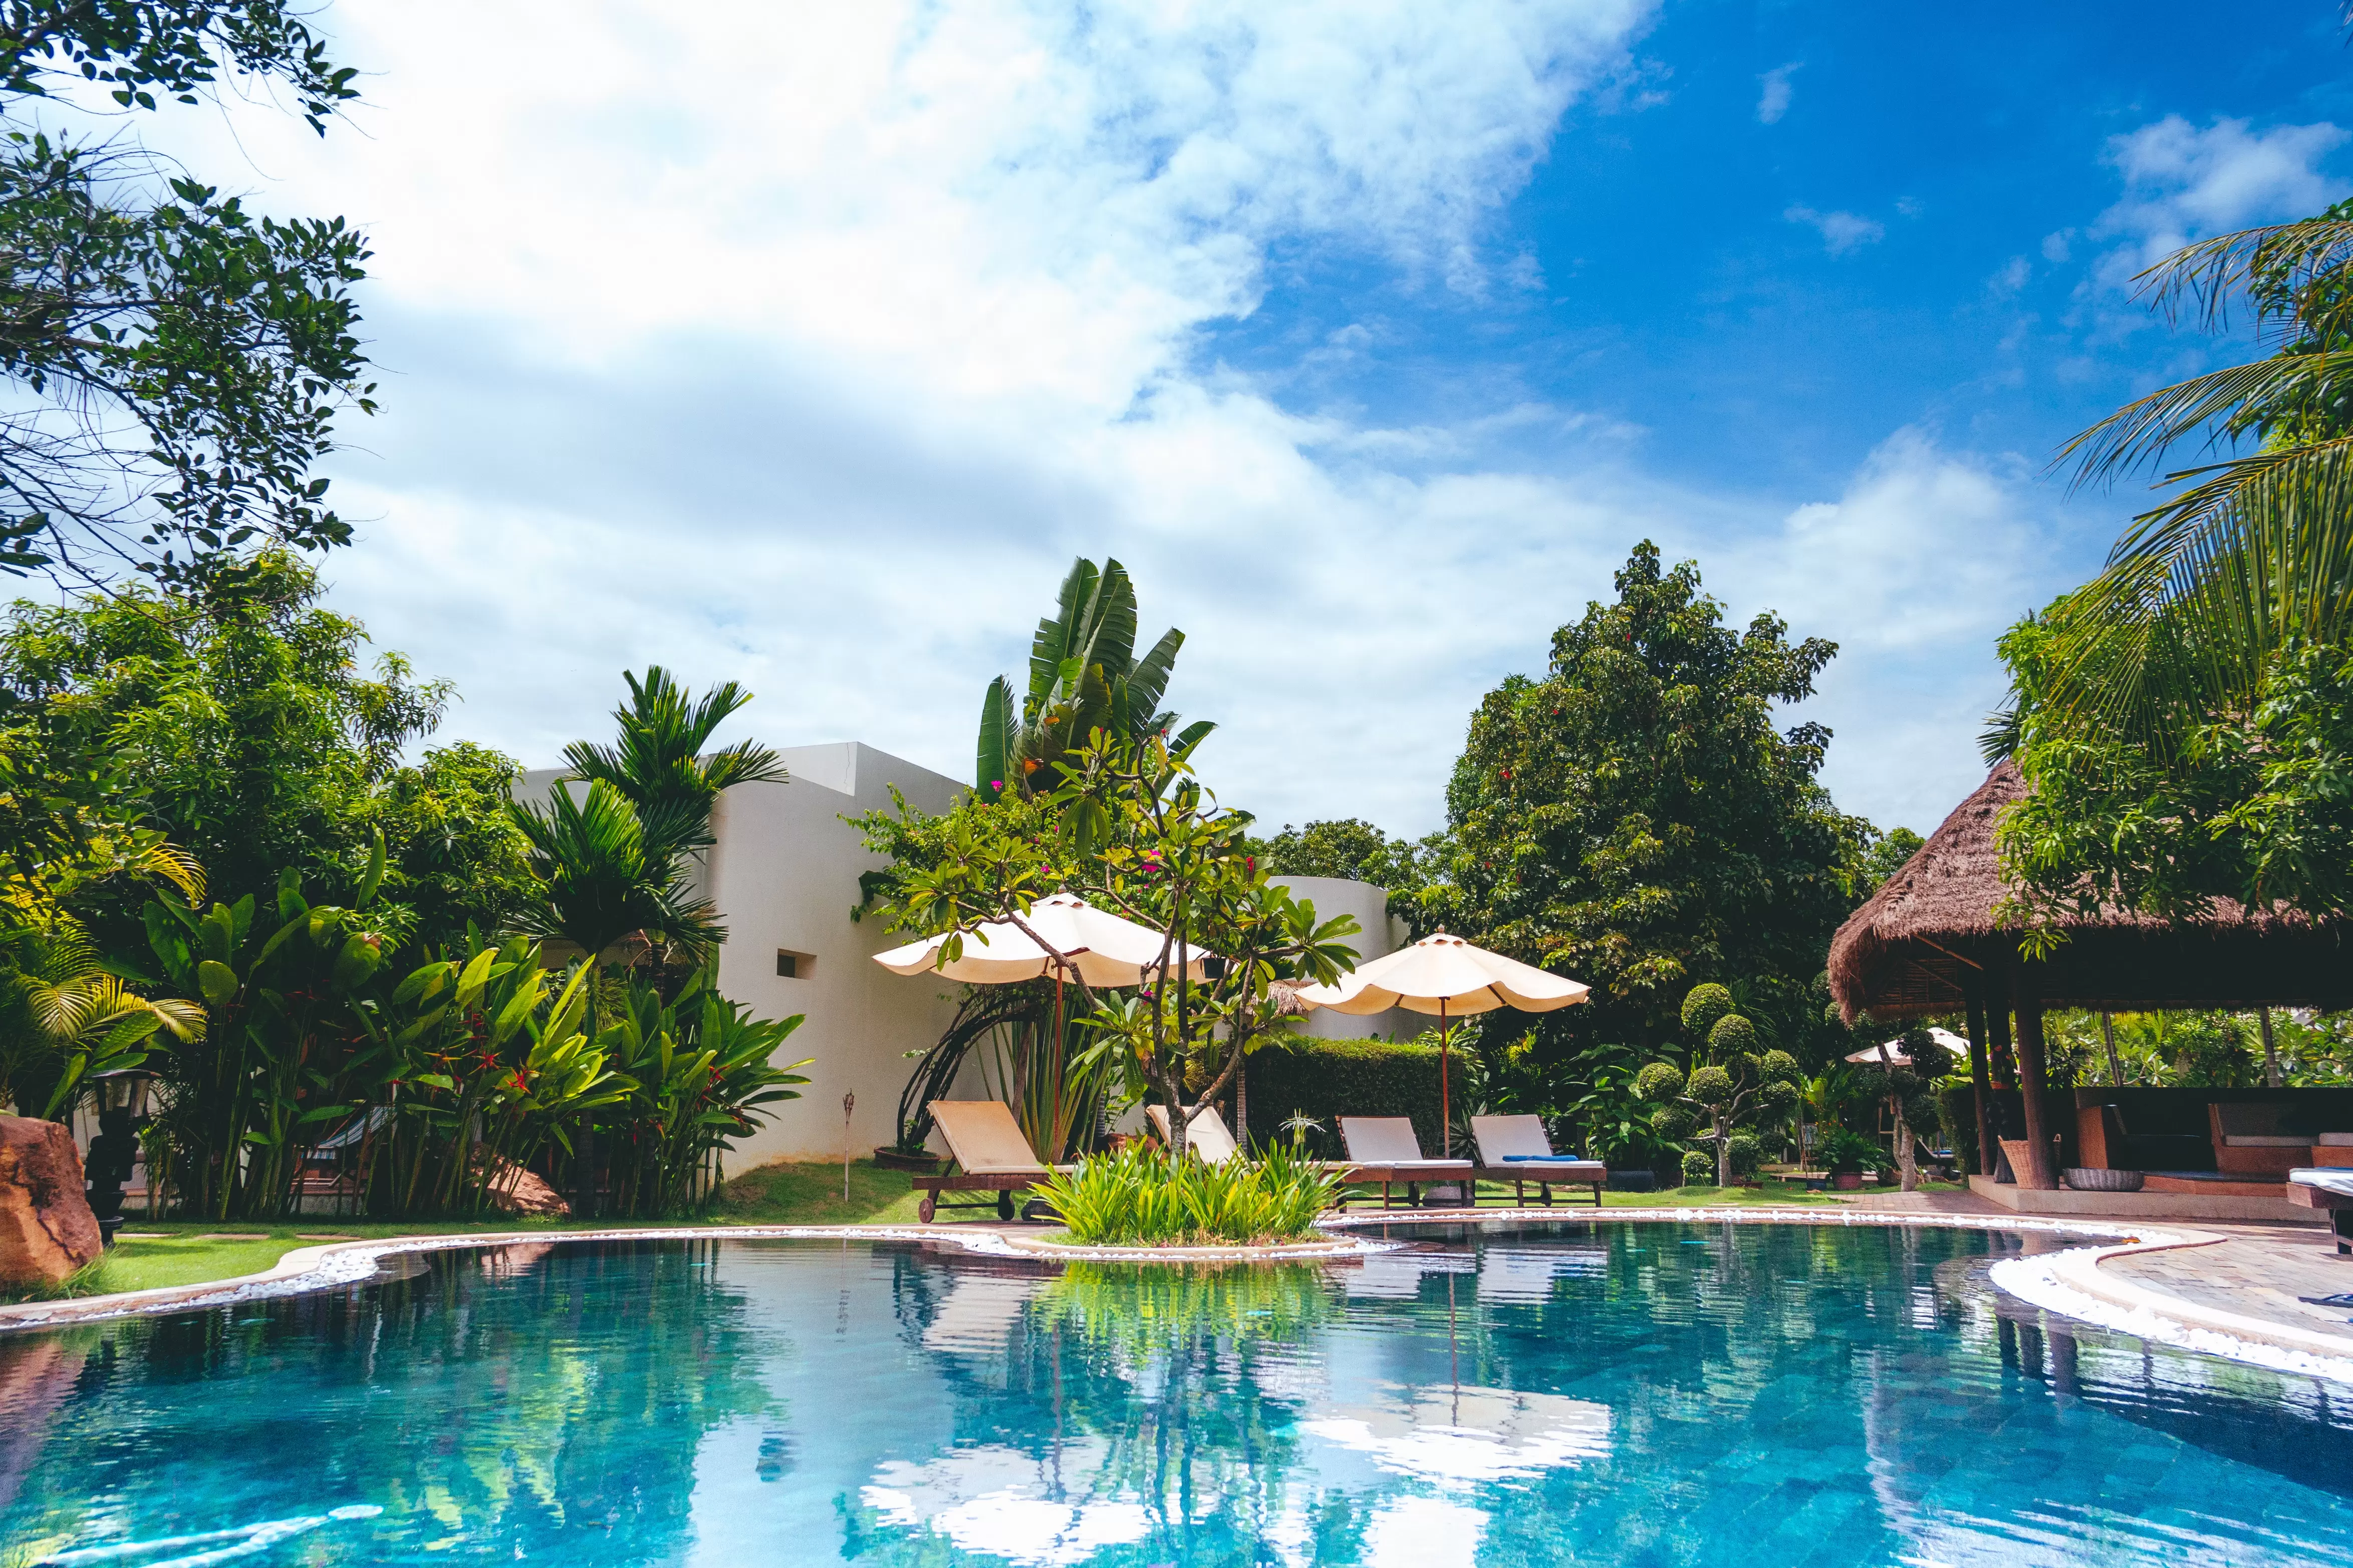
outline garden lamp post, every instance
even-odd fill
[[[138,1068],[91,1075],[91,1080],[99,1089],[98,1131],[91,1138],[85,1160],[88,1202],[101,1231],[104,1245],[111,1247],[121,1225],[124,1187],[134,1169],[138,1152],[137,1130],[144,1119],[148,1089],[154,1075]]]

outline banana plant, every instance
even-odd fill
[[[202,1006],[182,998],[151,999],[139,995],[123,977],[109,971],[86,936],[68,920],[58,919],[43,927],[23,928],[5,940],[6,966],[0,968],[0,1104],[8,1102],[15,1079],[38,1077],[40,1068],[55,1074],[42,1116],[57,1121],[70,1110],[92,1075],[142,1067],[160,1035],[186,1043],[202,1038],[206,1021]]]

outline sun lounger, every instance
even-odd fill
[[[2293,1204],[2329,1212],[2339,1257],[2353,1253],[2353,1170],[2336,1167],[2294,1169],[2287,1175],[2287,1195]]]
[[[995,1193],[993,1205],[1000,1220],[1015,1218],[1014,1193],[1032,1186],[1058,1169],[1067,1171],[1075,1167],[1050,1167],[1039,1161],[1015,1121],[1009,1107],[999,1101],[931,1101],[928,1109],[947,1143],[955,1173],[942,1175],[917,1174],[911,1178],[914,1189],[924,1194],[918,1209],[921,1221],[930,1223],[940,1206],[974,1208],[992,1206],[987,1200],[942,1203],[941,1194],[955,1192]]]
[[[1553,1184],[1589,1186],[1595,1205],[1599,1207],[1609,1172],[1603,1163],[1555,1155],[1540,1119],[1535,1114],[1473,1116],[1471,1121],[1480,1179],[1514,1184],[1515,1203],[1525,1203],[1525,1184],[1533,1181],[1539,1184],[1542,1204],[1551,1206]]]
[[[1188,1116],[1187,1144],[1188,1152],[1198,1153],[1205,1163],[1219,1166],[1240,1155],[1238,1144],[1214,1105],[1198,1105]],[[1164,1145],[1174,1146],[1168,1109],[1164,1105],[1155,1104],[1145,1107],[1145,1116]]]
[[[1346,1184],[1380,1184],[1384,1208],[1391,1206],[1391,1188],[1396,1183],[1407,1185],[1409,1205],[1419,1205],[1420,1184],[1427,1183],[1473,1183],[1476,1173],[1472,1161],[1423,1158],[1409,1118],[1342,1117],[1338,1120],[1348,1159],[1343,1179]],[[1345,1194],[1339,1204],[1345,1208]]]

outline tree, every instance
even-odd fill
[[[1864,872],[1869,887],[1875,889],[1897,873],[1923,846],[1926,841],[1918,834],[1901,826],[1870,836],[1864,853]]]
[[[1279,834],[1253,843],[1253,850],[1274,875],[1335,878],[1365,881],[1388,889],[1393,895],[1417,893],[1428,885],[1445,851],[1444,835],[1432,834],[1419,841],[1390,837],[1375,825],[1353,818],[1312,821],[1301,829],[1286,825]]]
[[[1440,924],[1532,963],[1591,984],[1595,1003],[1549,1043],[1557,1051],[1573,1027],[1596,1039],[1662,1042],[1674,1022],[1672,1001],[1695,979],[1736,976],[1799,989],[1819,972],[1828,938],[1864,889],[1867,823],[1839,813],[1817,778],[1831,733],[1817,723],[1776,731],[1776,705],[1804,700],[1836,647],[1817,637],[1792,644],[1778,616],[1759,614],[1742,636],[1725,629],[1692,563],[1663,571],[1656,547],[1644,542],[1616,576],[1617,602],[1589,604],[1582,620],[1559,629],[1543,678],[1511,677],[1480,704],[1450,784],[1451,879],[1416,901],[1417,924]]]
[[[241,551],[252,541],[317,550],[349,542],[350,527],[322,502],[328,485],[311,470],[332,448],[332,418],[343,408],[374,409],[351,292],[369,256],[365,239],[341,219],[276,221],[125,140],[82,142],[39,127],[29,111],[60,84],[97,83],[121,110],[154,110],[159,93],[189,104],[215,92],[225,72],[289,90],[314,130],[357,93],[296,7],[273,0],[36,5],[17,0],[0,8],[0,372],[16,395],[0,424],[0,571],[60,571],[96,584],[136,568],[169,581],[232,583],[253,561]]]
[[[404,763],[403,753],[434,731],[453,693],[447,682],[417,680],[401,655],[385,654],[367,671],[361,624],[322,608],[316,571],[291,553],[273,550],[246,560],[236,589],[130,584],[47,605],[19,601],[0,626],[0,732],[50,776],[107,778],[135,820],[168,837],[203,867],[212,889],[230,904],[246,892],[274,900],[282,871],[332,900],[352,896],[381,836],[389,855],[375,925],[401,945],[453,942],[471,921],[493,930],[509,921],[529,891],[522,840],[504,812],[516,765],[500,754],[462,743]],[[140,896],[100,898],[89,910],[101,949],[116,952],[140,948]]]
[[[1992,746],[2013,756],[2032,792],[2004,816],[1997,838],[2032,942],[2056,941],[2051,917],[2111,907],[2141,910],[2169,917],[2203,917],[2217,895],[2255,909],[2284,904],[2316,916],[2341,915],[2353,907],[2353,650],[2314,646],[2282,651],[2269,661],[2248,702],[2173,718],[2178,726],[2161,745],[2150,744],[2148,730],[2104,709],[2071,709],[2061,691],[2069,599],[2006,633],[2000,647],[2011,676],[2014,705]]]
[[[1032,641],[1028,691],[1017,708],[1012,682],[1002,675],[992,681],[985,695],[976,749],[976,792],[985,800],[1054,793],[1062,780],[1057,765],[1068,760],[1098,729],[1131,742],[1175,731],[1179,717],[1159,707],[1185,635],[1172,627],[1138,660],[1134,654],[1138,616],[1134,588],[1122,563],[1108,558],[1101,569],[1081,557],[1060,588],[1056,615],[1040,620]],[[1182,760],[1215,728],[1213,722],[1198,721],[1176,733],[1171,749]]]
[[[1758,1113],[1787,1110],[1798,1100],[1799,1075],[1796,1060],[1779,1048],[1761,1050],[1757,1025],[1735,1011],[1732,994],[1722,984],[1704,984],[1690,990],[1680,1011],[1683,1030],[1695,1041],[1694,1067],[1688,1075],[1672,1062],[1657,1061],[1643,1068],[1634,1080],[1637,1096],[1658,1106],[1651,1118],[1654,1131],[1670,1142],[1687,1139],[1699,1130],[1718,1186],[1732,1184],[1737,1140]],[[1697,1161],[1686,1160],[1686,1175]]]
[[[1915,1192],[1918,1183],[1917,1136],[1936,1134],[1941,1125],[1933,1088],[1955,1070],[1955,1058],[1926,1026],[1913,1026],[1900,1037],[1901,1054],[1906,1060],[1899,1065],[1882,1042],[1882,1060],[1867,1060],[1861,1065],[1886,1102],[1894,1129],[1896,1165],[1902,1192]]]
[[[2187,314],[2210,330],[2225,329],[2242,312],[2279,352],[2168,386],[2137,400],[2069,441],[2060,458],[2074,461],[2079,484],[2160,468],[2183,441],[2230,449],[2222,459],[2164,473],[2171,495],[2131,521],[2099,577],[2053,608],[2040,701],[2070,717],[2094,717],[2162,752],[2211,716],[2252,708],[2277,658],[2304,648],[2341,647],[2353,629],[2353,204],[2341,204],[2311,219],[2223,235],[2179,250],[2139,276],[2143,297],[2171,321]]]

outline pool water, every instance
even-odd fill
[[[2051,1325],[1980,1283],[1989,1257],[2043,1240],[1950,1228],[1592,1222],[1415,1231],[1415,1247],[1358,1265],[1203,1271],[1031,1266],[872,1242],[546,1243],[399,1259],[400,1279],[227,1310],[0,1339],[0,1568],[91,1548],[145,1543],[108,1564],[479,1563],[777,1564],[1457,1564],[2302,1563],[2353,1561],[2353,1417],[2345,1389]]]

